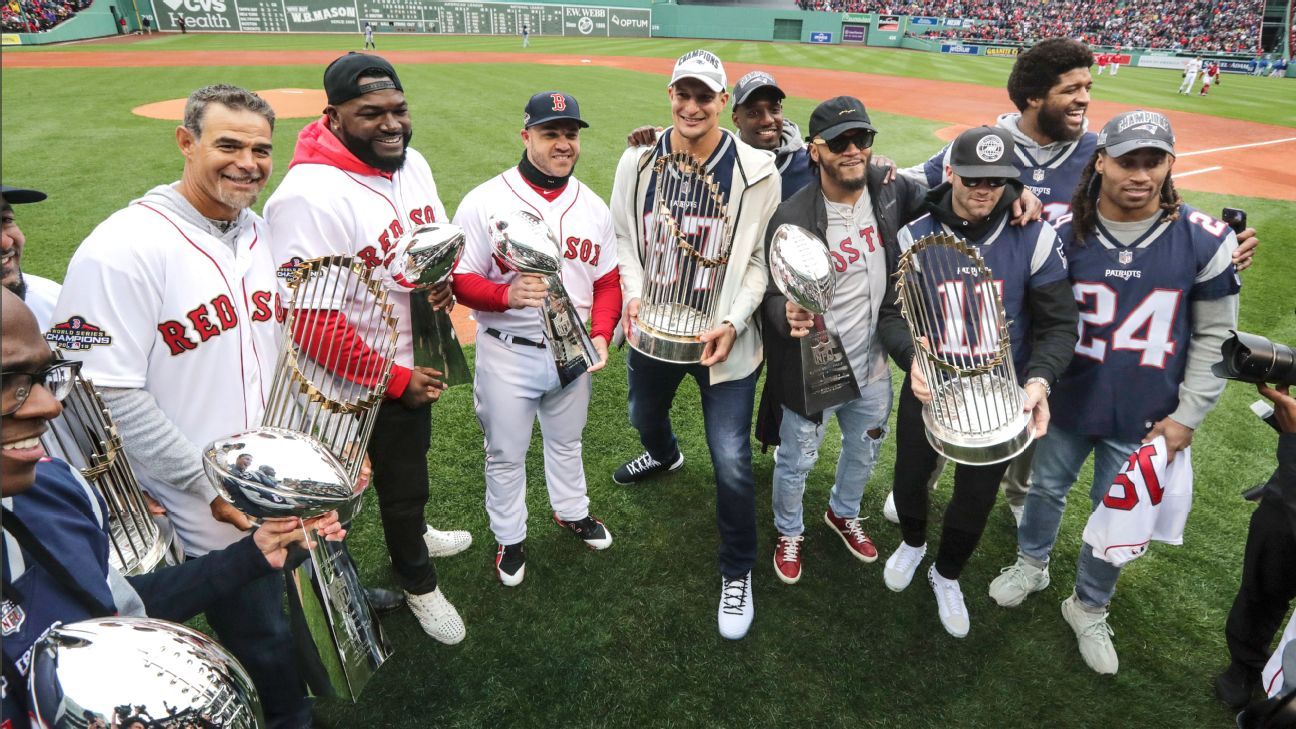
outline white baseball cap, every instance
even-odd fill
[[[673,86],[680,80],[686,78],[693,78],[702,82],[714,92],[723,92],[727,85],[727,79],[724,68],[719,58],[709,51],[700,49],[685,53],[676,61],[669,86]]]

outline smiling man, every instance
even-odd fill
[[[611,547],[612,535],[600,520],[591,515],[582,454],[582,440],[592,388],[589,372],[563,387],[545,337],[539,310],[547,292],[544,277],[501,268],[493,254],[489,217],[519,209],[539,216],[559,240],[562,255],[561,280],[582,322],[592,318],[591,338],[600,358],[588,372],[600,370],[607,362],[608,349],[622,305],[613,223],[606,203],[572,175],[581,151],[581,131],[587,127],[576,99],[558,90],[534,94],[525,106],[521,135],[525,149],[518,164],[475,188],[462,200],[453,222],[463,228],[467,243],[452,284],[459,300],[474,310],[478,327],[474,397],[476,413],[485,434],[486,507],[497,543],[495,563],[498,578],[506,586],[518,586],[525,576],[526,500],[526,458],[536,417],[542,432],[546,482],[554,521],[595,551]]]
[[[35,315],[43,330],[48,325],[59,294],[60,285],[53,281],[23,272],[21,266],[26,239],[19,225],[12,205],[41,202],[48,197],[43,192],[4,185],[0,187],[0,284],[14,293],[25,302]]]
[[[288,272],[300,260],[332,255],[352,255],[370,267],[382,266],[403,232],[447,218],[426,159],[409,145],[413,133],[409,108],[397,72],[386,60],[374,55],[348,53],[327,66],[323,80],[328,102],[322,117],[301,130],[288,174],[264,208],[273,234],[271,243],[280,271]],[[368,448],[388,552],[407,603],[429,635],[446,644],[459,643],[467,633],[459,614],[440,591],[432,558],[458,554],[472,543],[468,531],[438,531],[425,523],[424,512],[429,498],[427,452],[431,442],[431,406],[444,388],[435,370],[413,365],[410,293],[389,292],[398,322],[398,347],[386,393],[375,422]],[[377,370],[376,354],[359,341],[345,314],[345,304],[313,318],[313,337],[352,355],[335,362],[337,372]],[[366,590],[379,610],[400,604],[385,591]],[[449,285],[436,290],[436,305],[452,306]]]

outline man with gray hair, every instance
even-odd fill
[[[271,381],[280,331],[276,273],[265,221],[250,210],[271,175],[274,112],[262,98],[239,87],[217,84],[196,90],[187,101],[183,123],[174,133],[185,165],[179,182],[157,186],[98,225],[74,253],[46,338],[69,358],[82,360],[82,373],[98,385],[112,411],[142,486],[166,508],[188,555],[199,556],[231,545],[253,526],[245,516],[219,497],[203,473],[200,448],[213,439],[258,426]],[[235,595],[215,602],[206,612],[207,622],[253,677],[271,727],[303,727],[311,725],[310,703],[295,658],[289,623],[283,611],[284,581],[279,572],[250,583]]]

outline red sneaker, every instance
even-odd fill
[[[850,552],[859,560],[868,563],[874,562],[877,558],[878,553],[870,538],[865,534],[862,528],[862,519],[858,517],[849,519],[838,517],[830,508],[825,512],[824,520],[840,536]]]
[[[777,538],[774,556],[774,565],[778,578],[786,584],[794,584],[799,581],[802,572],[801,557],[801,546],[804,538],[800,536],[792,537],[782,535]]]

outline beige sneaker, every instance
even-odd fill
[[[1118,671],[1118,657],[1111,639],[1115,633],[1107,623],[1108,612],[1094,613],[1086,610],[1080,605],[1077,597],[1073,595],[1061,604],[1061,611],[1064,618],[1076,634],[1079,650],[1085,662],[1091,669],[1100,674],[1113,675]]]
[[[1048,587],[1050,580],[1047,566],[1038,568],[1019,557],[1014,565],[1002,569],[1000,575],[992,581],[989,587],[989,596],[1002,607],[1015,607],[1021,604],[1029,594],[1040,591]]]
[[[441,531],[427,525],[423,537],[430,558],[437,558],[448,557],[464,551],[472,544],[472,537],[470,532],[462,530],[446,531]]]
[[[417,595],[405,592],[406,601],[426,633],[437,641],[452,646],[462,641],[466,635],[466,626],[456,609],[445,597],[439,587],[429,593]]]

